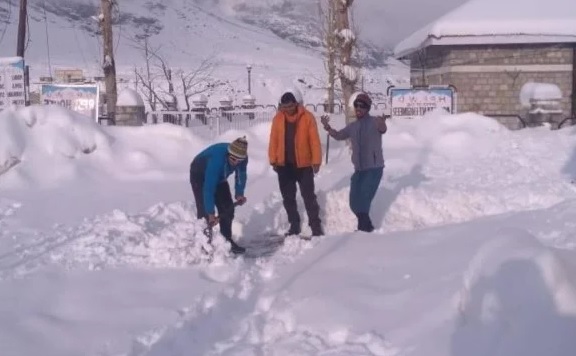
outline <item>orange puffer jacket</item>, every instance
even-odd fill
[[[314,165],[320,165],[322,160],[322,150],[316,120],[312,113],[305,109],[303,106],[299,105],[298,108],[296,122],[295,147],[296,164],[298,168],[307,167]],[[283,112],[278,111],[273,120],[270,135],[269,147],[268,152],[270,165],[285,166],[285,128],[286,116]]]

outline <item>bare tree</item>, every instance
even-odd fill
[[[158,90],[157,82],[162,76],[152,72],[151,67],[153,61],[157,58],[160,47],[155,48],[151,48],[148,41],[148,37],[144,37],[144,43],[137,42],[137,47],[143,51],[145,62],[146,64],[145,69],[135,67],[135,71],[137,78],[142,85],[141,89],[139,91],[145,98],[152,111],[156,111],[158,103],[167,109],[167,104],[158,93],[157,88]]]
[[[202,61],[196,69],[188,72],[183,70],[179,70],[178,73],[181,83],[182,92],[186,106],[186,110],[190,111],[191,107],[190,102],[190,98],[196,95],[210,91],[216,87],[225,84],[218,80],[214,80],[211,76],[215,67],[214,57],[210,56]]]
[[[155,51],[149,47],[148,37],[145,37],[144,40],[143,47],[139,47],[143,52],[146,65],[145,70],[135,67],[136,83],[141,83],[143,87],[136,86],[136,90],[142,94],[152,111],[156,111],[157,101],[157,97],[155,94],[155,88],[154,84],[155,80],[152,76],[150,65],[152,58],[151,51]]]
[[[207,92],[222,84],[211,76],[216,66],[215,55],[212,55],[202,60],[196,68],[190,70],[181,68],[173,70],[168,62],[161,52],[161,46],[153,47],[149,45],[148,37],[144,37],[143,41],[139,39],[133,41],[135,46],[143,52],[146,68],[135,68],[135,73],[141,85],[140,93],[143,95],[153,111],[157,110],[158,104],[166,110],[178,110],[178,95],[175,93],[178,86],[182,97],[186,106],[185,110],[190,111],[191,107],[190,99],[195,95]]]
[[[164,57],[161,56],[158,52],[154,52],[153,57],[156,61],[156,67],[160,73],[160,75],[167,84],[168,86],[167,90],[159,86],[158,89],[163,95],[164,99],[161,103],[166,110],[178,110],[178,103],[177,98],[174,92],[174,84],[172,76],[172,71],[170,67],[167,63]]]

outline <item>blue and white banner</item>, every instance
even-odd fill
[[[5,57],[0,59],[0,111],[9,107],[24,107],[26,103],[25,67],[24,60],[22,57]]]
[[[454,91],[452,87],[439,88],[435,87],[429,88],[391,88],[389,93],[391,106],[390,114],[392,118],[414,118],[423,117],[426,113],[440,108],[446,111],[447,114],[455,113],[454,100]]]
[[[99,85],[85,85],[63,84],[43,84],[41,91],[41,102],[45,105],[59,105],[71,110],[93,118],[97,123],[99,114],[98,110],[99,106]]]

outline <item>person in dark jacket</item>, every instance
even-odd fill
[[[235,176],[235,199],[238,206],[243,204],[247,201],[244,195],[247,179],[247,166],[248,162],[246,137],[241,137],[230,143],[216,143],[206,148],[194,158],[190,166],[190,181],[196,204],[198,219],[206,219],[209,226],[214,226],[219,223],[221,233],[232,246],[231,250],[235,253],[241,253],[245,250],[232,240],[232,224],[234,217],[234,203],[227,179],[233,172]],[[219,215],[214,214],[216,207]]]
[[[314,175],[318,172],[321,164],[322,156],[321,145],[316,120],[312,114],[301,105],[300,93],[294,90],[296,94],[291,91],[287,91],[281,96],[279,110],[273,119],[271,128],[268,152],[270,163],[278,175],[279,186],[283,199],[283,203],[291,227],[285,235],[299,235],[301,231],[301,223],[296,201],[297,183],[304,202],[308,218],[309,225],[313,236],[319,236],[324,235],[320,217],[320,210],[315,191]]]
[[[372,202],[383,176],[384,162],[382,146],[382,134],[386,133],[387,127],[384,117],[372,117],[369,113],[372,101],[368,95],[362,92],[357,95],[353,103],[357,120],[349,124],[339,131],[332,128],[329,123],[329,117],[325,115],[321,117],[321,121],[328,134],[336,140],[350,140],[352,149],[352,161],[354,168],[354,172],[351,178],[349,201],[350,208],[357,218],[359,231],[371,232],[375,229],[369,215]]]

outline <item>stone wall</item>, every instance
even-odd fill
[[[526,109],[521,106],[519,97],[522,86],[528,82],[554,83],[561,89],[563,96],[562,103],[563,115],[567,116],[571,115],[572,87],[573,49],[570,45],[511,45],[491,46],[433,46],[410,56],[412,69],[411,80],[412,85],[434,84],[451,85],[455,86],[457,91],[457,112],[475,111],[485,115],[526,115]]]
[[[515,45],[470,45],[448,46],[432,46],[427,48],[419,53],[415,53],[410,56],[411,63],[413,68],[425,68],[430,69],[449,66],[462,65],[495,65],[499,64],[518,65],[543,64],[572,64],[572,48],[570,44],[517,44]]]

